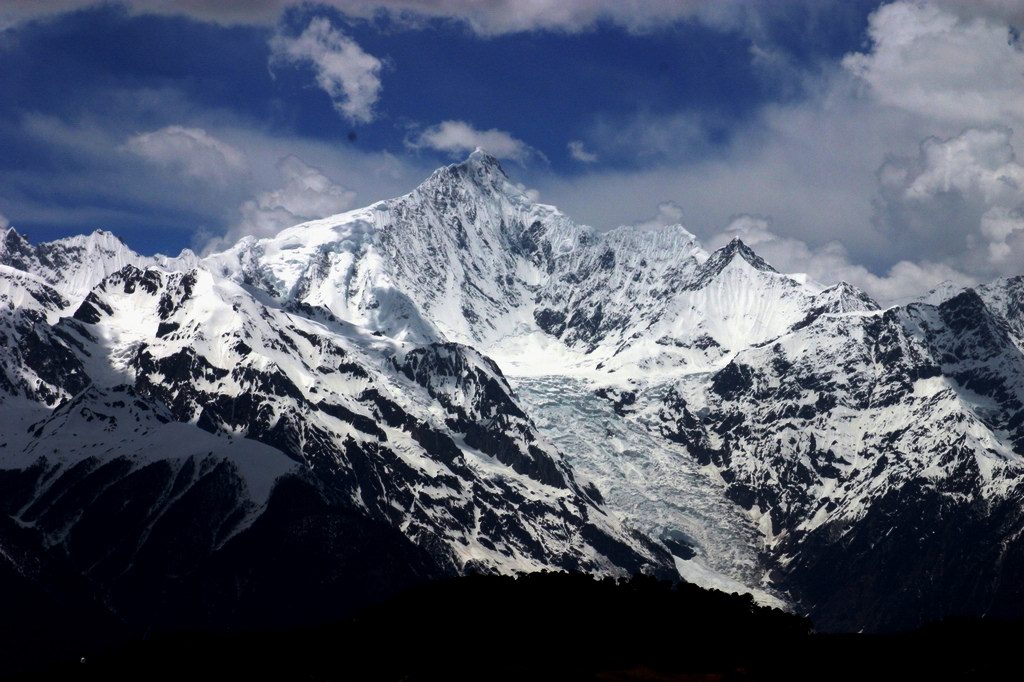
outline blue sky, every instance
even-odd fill
[[[264,0],[255,3],[56,0],[44,4],[13,0],[0,11],[0,218],[38,241],[99,228],[112,230],[140,252],[214,248],[247,233],[257,234],[408,191],[435,166],[460,158],[477,141],[494,148],[514,178],[581,221],[605,230],[626,223],[681,221],[711,246],[736,233],[757,244],[782,269],[805,270],[822,280],[841,275],[885,298],[947,280],[978,281],[1024,269],[1024,188],[1013,189],[1020,168],[1013,150],[1024,118],[1024,73],[1019,31],[1024,1],[687,0],[632,3],[589,0],[533,3],[527,15],[511,0],[327,0],[325,4]],[[936,168],[950,158],[959,159],[957,168]]]

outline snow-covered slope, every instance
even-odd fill
[[[177,258],[160,255],[148,257],[138,255],[111,233],[101,230],[88,235],[78,235],[33,246],[12,227],[5,229],[0,237],[0,264],[36,275],[56,288],[73,303],[77,303],[95,286],[106,277],[127,265],[142,267],[153,266],[169,270],[189,269],[196,266],[199,257],[186,248]]]
[[[659,374],[683,371],[702,371],[720,365],[723,359],[741,349],[774,338],[804,317],[813,299],[814,290],[787,275],[779,274],[738,239],[711,255],[682,287],[671,291],[648,320],[644,320],[620,342],[613,357],[617,364],[657,370]]]
[[[1024,275],[1010,278],[1000,279],[978,288],[977,292],[984,301],[987,307],[1006,323],[1009,332],[1019,347],[1024,351]]]
[[[433,573],[500,572],[562,568],[610,574],[671,571],[671,561],[665,549],[626,528],[573,473],[520,407],[498,366],[471,348],[448,342],[412,345],[342,321],[325,312],[302,316],[255,296],[249,288],[200,268],[175,273],[127,266],[97,284],[70,316],[47,321],[45,306],[60,309],[66,301],[46,298],[53,291],[30,275],[11,270],[7,297],[21,303],[5,318],[21,346],[52,360],[58,348],[63,360],[47,373],[29,358],[13,355],[9,365],[22,370],[21,381],[5,384],[5,432],[10,435],[0,469],[10,471],[11,495],[21,501],[11,517],[41,534],[41,541],[74,555],[80,517],[66,515],[70,485],[78,504],[108,504],[104,489],[131,485],[137,476],[156,476],[154,493],[138,501],[137,511],[152,524],[168,523],[166,513],[211,471],[218,470],[217,488],[225,491],[199,556],[214,556],[263,515],[272,494],[286,478],[297,478],[314,487],[327,503],[367,527],[386,526],[430,561]],[[133,564],[135,552],[148,552],[148,530],[133,529],[132,546],[95,580],[119,613],[131,607],[119,600],[123,572]],[[45,511],[55,505],[60,522],[44,523]]]
[[[1017,539],[1024,528],[1024,358],[1001,321],[975,292],[969,290],[937,306],[919,303],[887,310],[824,315],[770,343],[745,350],[706,383],[683,385],[663,402],[660,414],[666,433],[718,467],[729,482],[727,495],[760,519],[768,551],[776,558],[778,582],[788,585],[824,627],[904,627],[952,613],[1008,613],[1020,608],[1018,588],[1006,580],[1024,550]]]
[[[85,366],[98,385],[128,383],[168,407],[175,419],[214,433],[242,436],[272,445],[324,478],[354,507],[401,528],[407,536],[433,546],[440,562],[464,571],[470,562],[478,571],[563,565],[615,572],[618,566],[579,538],[589,532],[608,537],[608,543],[631,542],[579,487],[558,453],[539,436],[529,418],[518,408],[499,369],[470,348],[449,343],[410,346],[337,320],[314,321],[261,303],[240,286],[203,270],[169,274],[129,267],[107,279],[88,296],[67,325],[69,335],[98,341]],[[642,562],[643,546],[622,546],[622,553],[638,552],[630,561]],[[515,530],[505,525],[514,515],[519,518]]]
[[[270,585],[290,570],[268,556],[266,543],[283,539],[322,570],[311,583],[333,596],[321,608],[353,603],[353,584],[378,594],[432,575],[567,568],[615,575],[640,570],[751,594],[812,613],[823,626],[856,629],[906,626],[954,613],[1024,615],[1024,484],[1024,279],[1001,280],[975,290],[951,287],[885,310],[848,283],[827,287],[777,271],[738,239],[709,254],[685,227],[622,228],[601,234],[532,199],[479,149],[464,162],[439,169],[408,195],[241,242],[213,256],[142,257],[105,232],[36,246],[9,230],[0,245],[0,401],[6,442],[0,446],[0,490],[4,514],[84,573],[119,615],[139,617],[158,595],[162,610],[200,583],[232,585],[220,605],[276,594]],[[159,563],[196,524],[202,527],[170,582]],[[110,550],[98,528],[119,528],[118,551]],[[178,618],[195,618],[202,608],[185,600]],[[276,568],[250,575],[249,562]]]
[[[438,170],[410,195],[289,229],[274,237],[260,240],[246,239],[227,251],[208,258],[204,266],[219,275],[261,288],[280,302],[325,308],[338,318],[403,340],[420,341],[446,340],[486,347],[492,340],[508,334],[523,319],[529,319],[530,288],[540,280],[543,261],[534,264],[524,257],[523,239],[531,225],[542,232],[543,245],[564,238],[570,244],[586,233],[551,207],[530,203],[526,195],[509,181],[495,159],[479,151],[463,163]]]
[[[34,276],[0,264],[0,395],[7,394],[30,402],[52,407],[66,400],[86,386],[88,381],[80,362],[69,345],[51,325],[69,305],[69,301],[59,292]]]

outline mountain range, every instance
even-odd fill
[[[808,615],[821,630],[903,630],[952,615],[1024,617],[1024,278],[1003,279],[975,289],[945,287],[910,303],[884,307],[846,282],[825,288],[802,275],[780,273],[738,238],[710,254],[682,225],[597,232],[530,198],[490,155],[478,149],[466,161],[439,169],[408,195],[237,243],[213,255],[141,256],[106,231],[35,245],[8,227],[0,246],[0,593],[22,595],[25,611],[76,605],[133,627],[270,625],[328,622],[418,581],[452,575],[567,570],[614,576],[643,573],[756,596],[757,601]]]

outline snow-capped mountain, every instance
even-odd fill
[[[4,466],[21,473],[8,476],[9,492],[19,503],[7,510],[16,521],[39,531],[41,544],[58,548],[92,578],[98,555],[79,556],[77,537],[96,532],[96,523],[129,523],[106,572],[96,574],[97,587],[118,612],[126,606],[117,597],[145,554],[170,552],[158,530],[176,515],[203,513],[211,525],[199,535],[206,542],[188,553],[198,568],[227,554],[260,523],[286,477],[300,480],[310,495],[349,517],[347,524],[389,528],[399,554],[417,551],[425,574],[558,568],[612,573],[667,570],[668,552],[630,531],[601,507],[598,493],[581,485],[519,407],[498,367],[469,347],[439,342],[413,347],[333,318],[311,319],[260,301],[245,287],[201,269],[172,273],[128,265],[99,283],[72,314],[25,333],[43,339],[69,359],[53,372],[37,374],[56,410],[13,383],[3,401],[8,406]],[[145,562],[144,582],[170,579]],[[165,594],[180,587],[146,583],[146,594]],[[203,509],[183,510],[181,501],[194,494]]]
[[[538,269],[522,257],[524,235],[531,224],[547,232],[565,233],[568,241],[586,233],[552,208],[533,204],[509,181],[494,158],[477,151],[465,163],[438,170],[410,195],[289,229],[263,240],[244,239],[231,249],[208,258],[205,266],[220,276],[261,289],[285,306],[301,305],[324,309],[340,320],[385,333],[391,338],[421,342],[444,340],[482,346],[511,332],[530,306],[529,288],[539,276]]]
[[[688,446],[719,469],[728,483],[727,495],[758,519],[776,567],[775,579],[790,586],[797,600],[817,616],[821,626],[845,629],[909,626],[955,613],[1007,615],[1019,612],[1021,597],[1015,576],[1020,559],[1021,512],[1024,501],[1024,358],[1000,319],[975,291],[967,291],[939,305],[918,304],[886,310],[822,315],[765,344],[743,350],[708,382],[684,384],[666,397],[658,415],[664,434]]]
[[[509,180],[495,158],[478,149],[463,163],[439,169],[410,195],[291,228],[267,239],[244,239],[233,248],[205,259],[204,266],[218,275],[262,290],[282,305],[320,308],[345,321],[415,343],[442,339],[474,346],[495,358],[503,366],[528,372],[528,348],[542,348],[540,355],[562,371],[569,365],[584,373],[628,367],[633,375],[715,365],[731,351],[776,335],[802,316],[806,301],[818,290],[777,272],[738,240],[709,258],[694,236],[678,225],[658,230],[624,227],[602,235],[574,223],[554,207],[535,203]]]
[[[110,232],[100,230],[88,235],[78,235],[33,246],[13,228],[6,228],[0,238],[0,264],[36,275],[56,288],[73,303],[77,303],[106,277],[129,265],[143,268],[153,266],[168,270],[181,270],[196,267],[199,259],[192,251],[185,249],[176,258],[159,255],[148,257],[137,254]]]
[[[120,617],[138,623],[324,618],[420,579],[475,571],[508,572],[563,568],[613,575],[641,571],[754,594],[759,600],[808,612],[825,628],[897,628],[956,613],[1024,614],[1022,534],[1024,527],[1024,290],[1021,277],[885,309],[848,283],[827,287],[777,271],[738,239],[709,254],[683,226],[597,232],[528,197],[488,154],[478,150],[464,162],[440,169],[406,196],[297,226],[208,256],[142,257],[105,232],[34,246],[10,229],[0,246],[0,402],[3,406],[0,484],[4,521],[19,529],[17,542],[0,527],[0,560],[31,582],[42,557],[84,577],[93,598]]]

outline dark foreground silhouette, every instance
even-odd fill
[[[23,633],[34,645],[10,654],[2,671],[12,672],[18,660],[21,679],[117,680],[596,680],[600,681],[719,680],[868,680],[891,679],[953,680],[992,679],[1008,674],[1024,629],[1018,624],[975,621],[952,622],[908,634],[884,636],[814,634],[808,619],[758,606],[749,597],[704,590],[688,584],[673,585],[642,576],[621,581],[568,574],[537,573],[519,577],[472,576],[422,585],[337,625],[274,632],[166,633],[104,641],[97,631],[78,643],[60,638],[47,647],[46,632]],[[12,628],[5,646],[10,647],[19,638]]]

